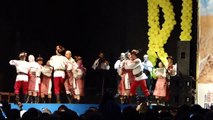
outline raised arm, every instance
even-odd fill
[[[125,69],[134,69],[140,65],[141,63],[139,59],[135,59],[135,60],[128,62],[125,63]]]
[[[17,60],[10,60],[9,63],[11,65],[17,66],[19,61]]]

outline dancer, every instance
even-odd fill
[[[50,64],[54,69],[54,74],[53,72],[54,81],[53,79],[54,85],[54,93],[56,97],[56,102],[59,103],[61,102],[60,96],[60,92],[63,90],[64,86],[65,74],[67,64],[68,66],[69,61],[64,55],[63,57],[64,51],[65,50],[63,46],[59,45],[57,45],[56,48],[56,55],[53,55],[50,59]]]
[[[72,57],[72,54],[70,50],[67,50],[65,53],[65,57],[67,58],[69,62],[67,66],[66,75],[65,81],[64,84],[66,93],[67,99],[69,103],[72,103],[74,94],[74,90],[75,78],[73,76],[74,71],[78,68],[78,65]]]
[[[158,64],[158,68],[156,68],[156,72],[155,72],[157,79],[155,86],[155,88],[153,94],[157,100],[157,104],[164,103],[166,100],[167,83],[166,76],[166,69],[163,63],[160,61]]]
[[[132,73],[132,70],[128,70],[124,68],[125,64],[128,64],[130,61],[131,63],[130,56],[129,57],[127,52],[124,57],[124,60],[120,63],[121,69],[120,67],[121,71],[120,69],[119,74],[121,77],[121,79],[119,84],[118,89],[120,96],[120,100],[121,104],[127,103],[128,101],[127,99],[129,95],[130,86],[131,76],[133,76],[133,75],[129,73]]]
[[[122,64],[121,64],[122,62],[125,58],[125,53],[122,52],[120,55],[119,59],[115,62],[114,67],[115,70],[116,68],[117,72],[117,76],[116,80],[117,78],[116,83],[117,87],[116,85],[117,92],[115,96],[113,97],[118,97],[120,95],[119,90],[119,86],[121,78],[121,75],[120,74],[122,70]]]
[[[39,99],[40,101],[41,95],[41,83],[42,77],[43,73],[42,75],[43,62],[43,58],[39,55],[40,56],[36,58],[36,62],[40,65],[39,71],[38,69],[37,74],[36,76],[39,82],[39,90],[37,94],[38,94]]]
[[[84,95],[84,78],[86,74],[86,69],[83,65],[83,62],[81,57],[80,56],[76,56],[76,58],[75,58],[77,65],[78,63],[78,68],[74,71],[73,76],[75,80],[74,89],[75,87],[74,92],[74,99],[75,99],[77,103],[79,103],[81,99]]]
[[[136,95],[136,89],[139,85],[141,87],[142,91],[143,91],[146,98],[146,101],[149,102],[150,102],[149,99],[150,93],[147,87],[145,77],[144,78],[145,74],[144,72],[143,74],[143,71],[141,61],[138,57],[138,55],[139,51],[134,49],[131,52],[131,62],[130,62],[127,64],[125,64],[125,69],[132,69],[132,72],[134,76],[134,79],[132,83],[131,82],[130,93],[130,98],[131,98]]]
[[[24,102],[26,102],[28,91],[28,82],[29,78],[28,77],[28,73],[30,69],[30,64],[26,61],[27,53],[25,52],[21,52],[19,55],[19,59],[21,60],[11,60],[10,59],[9,64],[12,65],[16,67],[17,76],[16,77],[16,81],[14,86],[14,90],[16,103],[20,102],[20,91],[22,88],[22,90],[24,97]]]
[[[47,64],[42,67],[42,74],[41,89],[41,102],[44,103],[46,102],[45,97],[46,95],[48,99],[48,103],[51,103],[52,95],[52,90],[51,92],[52,88],[52,77],[53,67],[51,67],[49,61],[50,63],[49,59],[46,63]]]
[[[38,94],[39,90],[40,78],[41,70],[41,66],[35,61],[35,57],[33,55],[29,55],[28,57],[29,65],[30,63],[29,79],[28,93],[29,97],[28,98],[27,103],[37,103],[39,102],[39,98]]]
[[[168,56],[167,58],[168,62],[167,73],[167,90],[166,94],[167,92],[166,97],[166,104],[168,104],[168,102],[170,99],[170,82],[171,78],[177,75],[177,64],[174,64],[174,60],[172,56]]]
[[[168,67],[167,68],[169,77],[173,76],[175,76],[177,73],[177,66],[178,65],[174,64],[174,60],[172,56],[168,56],[167,58],[168,62]],[[169,79],[170,79],[171,78],[169,78]]]

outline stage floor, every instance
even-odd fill
[[[99,106],[99,104],[57,104],[55,103],[51,104],[53,103],[49,104],[51,103],[39,104],[41,103],[37,104],[28,104],[24,103],[23,106],[23,110],[28,110],[29,108],[33,108],[32,107],[42,111],[43,108],[48,108],[52,113],[57,110],[59,106],[64,105],[70,109],[76,112],[77,112],[78,115],[84,114],[83,113],[87,110],[89,109],[87,108],[94,107],[98,108]],[[11,103],[11,108],[14,109],[12,108],[16,109],[19,109],[18,105],[13,103]],[[135,105],[127,104],[123,104],[125,105],[120,105],[121,109],[122,111],[124,107],[130,106],[134,106]]]

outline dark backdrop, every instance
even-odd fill
[[[148,38],[147,33],[148,29],[147,16],[147,4],[146,0],[80,0],[64,1],[66,0],[55,1],[35,0],[37,1],[25,0],[22,1],[18,0],[0,0],[0,38],[1,42],[0,53],[0,91],[13,91],[13,87],[15,80],[15,68],[7,63],[12,59],[18,59],[18,55],[20,51],[25,50],[28,54],[32,54],[36,56],[41,55],[45,61],[50,58],[51,55],[55,54],[55,46],[59,44],[63,45],[66,49],[70,49],[74,55],[79,55],[83,57],[85,66],[88,71],[86,78],[86,88],[92,88],[94,84],[91,68],[93,62],[97,57],[98,51],[104,51],[111,64],[111,77],[109,82],[108,80],[108,87],[115,88],[115,80],[116,72],[113,68],[114,63],[118,58],[120,53],[134,48],[138,49],[142,49],[141,57],[146,53],[148,44]],[[177,22],[165,48],[169,55],[176,56],[177,52],[176,46],[180,33],[180,22],[181,8],[182,0],[171,0],[173,4]],[[197,28],[197,3],[194,1],[193,11],[193,22],[192,33],[193,39],[191,43],[191,60],[196,61],[196,50]],[[195,76],[195,62],[190,64],[190,74]]]

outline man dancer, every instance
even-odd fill
[[[138,55],[139,51],[134,49],[131,52],[131,59],[132,61],[125,65],[125,69],[132,69],[132,72],[134,76],[134,80],[133,81],[131,84],[130,91],[130,97],[131,97],[135,95],[136,95],[136,88],[140,85],[141,88],[144,93],[147,102],[150,102],[149,99],[150,94],[146,84],[146,81],[144,75],[145,77],[145,73],[143,73],[143,71],[141,61],[138,57]]]
[[[168,68],[167,66],[168,73],[170,77],[173,76],[175,76],[177,73],[177,64],[174,64],[174,60],[172,56],[168,56],[167,58],[168,62]]]
[[[54,69],[54,74],[53,72],[54,81],[53,79],[54,85],[54,92],[56,96],[56,102],[58,103],[62,102],[60,100],[60,92],[64,87],[65,72],[67,64],[69,63],[69,61],[64,55],[63,57],[64,50],[65,50],[63,46],[59,45],[57,45],[56,48],[56,55],[53,55],[50,59],[50,64]]]
[[[66,78],[64,84],[67,97],[68,102],[71,103],[73,98],[74,90],[75,78],[73,77],[73,73],[78,67],[77,63],[75,61],[72,57],[72,54],[70,50],[68,50],[65,52],[65,56],[69,61],[66,72]]]
[[[30,69],[30,64],[26,61],[27,53],[25,52],[21,52],[19,55],[19,59],[21,60],[10,60],[9,63],[10,65],[14,65],[16,68],[17,73],[15,85],[14,84],[15,99],[17,103],[20,102],[20,98],[19,93],[20,95],[20,89],[22,88],[23,93],[24,97],[24,102],[26,102],[28,90],[28,73]]]
[[[168,63],[167,72],[167,91],[166,98],[167,102],[168,102],[170,98],[170,93],[169,95],[170,91],[170,87],[169,89],[170,86],[170,82],[171,78],[172,77],[176,76],[177,72],[177,64],[174,64],[174,60],[172,56],[168,56],[167,59]]]

